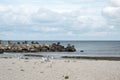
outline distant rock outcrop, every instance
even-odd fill
[[[9,42],[5,45],[3,44],[1,40],[0,41],[0,52],[75,52],[76,50],[74,46],[75,45],[68,44],[67,47],[64,47],[64,46],[59,43],[61,42],[54,43],[50,45],[46,44],[40,44],[39,42],[35,42],[33,41],[30,43],[27,42],[29,41],[19,42],[14,43],[11,41],[7,41]]]

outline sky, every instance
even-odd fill
[[[120,0],[0,0],[0,39],[3,40],[120,40]]]

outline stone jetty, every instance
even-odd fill
[[[39,42],[33,41],[32,41],[28,43],[28,41],[15,42],[11,41],[7,41],[7,44],[4,44],[2,40],[0,40],[0,53],[5,52],[75,52],[76,50],[74,46],[75,45],[68,44],[66,47],[60,44],[60,42],[54,43],[47,45],[49,44],[40,44]]]

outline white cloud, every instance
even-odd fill
[[[109,35],[109,33],[105,31],[106,32],[89,32],[82,35],[86,36],[90,36],[95,37],[95,36],[104,37],[108,35]]]
[[[40,23],[47,23],[45,22],[50,23],[48,22],[52,23],[60,21],[62,19],[62,15],[61,15],[58,13],[54,11],[47,9],[41,8],[31,16],[33,21]]]
[[[29,9],[24,8],[24,9],[21,7],[16,7],[18,8],[15,7],[14,9],[14,6],[0,6],[0,22],[1,20],[0,24],[3,25],[9,25],[7,26],[12,25],[23,25],[28,24],[30,19],[29,20],[30,15],[28,14],[31,14],[27,12],[29,12]]]
[[[68,37],[69,36],[73,36],[74,35],[72,31],[68,31],[70,32],[67,32]]]
[[[59,31],[59,28],[55,27],[50,27],[38,26],[35,26],[31,27],[33,31],[40,32],[55,32]]]
[[[113,7],[109,6],[111,7],[105,7],[107,8],[103,9],[103,11],[106,15],[107,16],[111,18],[115,18],[119,16],[120,14],[120,7]]]
[[[63,39],[68,36],[74,37],[79,38],[76,36],[83,36],[81,35],[90,36],[101,36],[106,35],[116,27],[114,25],[108,26],[105,19],[93,9],[90,9],[84,10],[84,8],[70,9],[61,9],[61,11],[55,9],[43,8],[36,8],[31,6],[27,6],[21,5],[23,6],[0,6],[0,34],[4,36],[0,37],[2,39],[12,39],[10,38],[19,39],[21,38],[26,39],[30,39],[32,38],[37,39],[40,37],[43,39],[49,38],[50,40],[51,36],[55,37],[59,37]],[[113,15],[117,15],[115,14],[119,11],[119,9],[110,7],[104,9],[104,14],[105,14],[114,18]],[[118,15],[120,14],[116,14]],[[96,13],[98,14],[95,14]]]
[[[111,4],[112,4],[114,5],[109,5],[109,6],[103,9],[103,15],[106,19],[109,26],[115,26],[113,27],[119,30],[120,30],[119,25],[120,27],[120,0],[111,0]],[[115,7],[115,5],[116,5],[116,6]]]
[[[114,6],[119,6],[120,8],[120,0],[111,0],[111,4]]]

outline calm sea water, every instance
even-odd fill
[[[37,54],[41,54],[47,56],[67,56],[65,55],[70,56],[120,56],[120,41],[39,41],[39,43],[43,44],[45,43],[50,44],[58,42],[61,42],[62,45],[67,46],[67,44],[75,45],[75,48],[78,50],[75,52],[44,52],[34,53]],[[24,54],[22,53],[15,54],[9,53],[11,54],[6,53],[1,55],[0,56],[10,55],[8,56],[18,56]],[[84,52],[80,52],[80,50],[84,50]],[[6,41],[4,41],[4,44],[6,44]],[[13,41],[16,42],[18,41]]]

